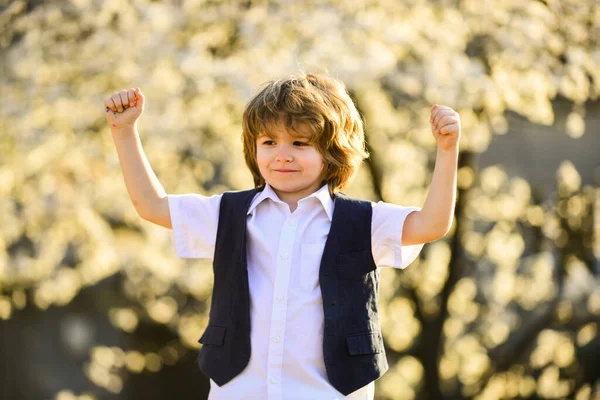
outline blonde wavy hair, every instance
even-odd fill
[[[299,132],[300,127],[307,127],[311,134],[310,140],[315,144],[323,159],[324,165],[322,176],[322,182],[327,184],[331,195],[344,188],[357,171],[361,163],[368,155],[365,145],[363,122],[343,83],[330,77],[314,74],[302,73],[288,78],[270,81],[247,105],[243,115],[243,127],[242,136],[245,161],[253,176],[255,188],[265,186],[265,181],[260,173],[256,156],[257,150],[256,146],[257,138],[263,135],[270,136],[269,131],[274,125],[282,124],[292,132]]]

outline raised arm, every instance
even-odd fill
[[[437,156],[431,184],[424,205],[420,211],[416,211],[408,215],[404,223],[402,239],[402,245],[410,245],[430,242],[438,239],[446,235],[452,224],[456,199],[458,152],[458,145],[461,132],[460,116],[451,108],[445,106],[433,105],[431,113],[430,122],[432,126],[432,131],[437,142]]]
[[[105,99],[106,117],[111,127],[111,133],[117,152],[127,189],[133,204],[140,217],[144,219],[169,229],[172,228],[167,196],[163,188],[151,167],[143,150],[137,127],[137,121],[143,112],[144,98],[140,90],[136,88],[118,92]]]

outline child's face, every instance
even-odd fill
[[[304,128],[297,132],[292,131],[294,137],[282,124],[270,126],[270,136],[258,136],[257,141],[257,162],[261,175],[283,201],[291,201],[295,202],[309,195],[321,187],[322,183],[323,159],[317,148],[309,140],[310,136]]]

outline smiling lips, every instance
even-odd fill
[[[297,172],[296,170],[286,169],[276,169],[274,170],[275,172],[286,173]]]

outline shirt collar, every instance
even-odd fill
[[[300,202],[312,197],[316,197],[322,205],[330,221],[332,220],[333,214],[334,203],[329,193],[328,186],[324,184],[321,188],[305,198],[300,200]],[[270,185],[267,182],[264,189],[255,197],[247,211],[247,215],[251,214],[258,205],[263,201],[270,198],[272,201],[284,204],[284,202],[278,198],[277,194],[275,193]]]

